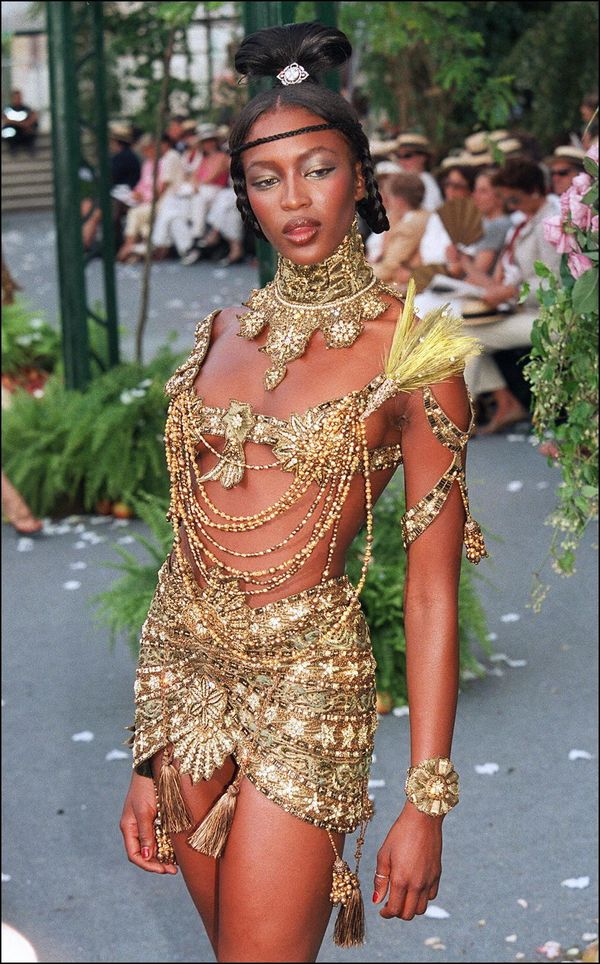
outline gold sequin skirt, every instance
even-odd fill
[[[176,560],[162,564],[157,587],[142,633],[135,687],[136,712],[133,742],[134,766],[138,766],[168,744],[172,744],[175,759],[194,782],[209,778],[230,754],[256,787],[285,810],[322,828],[347,833],[369,818],[371,808],[367,790],[376,724],[374,661],[367,624],[347,576],[332,579],[284,599],[253,608],[223,592],[198,587]]]

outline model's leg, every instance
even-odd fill
[[[219,881],[218,962],[312,962],[316,959],[332,910],[330,899],[334,853],[326,831],[288,813],[255,788],[248,779],[243,778],[232,827],[221,862]],[[340,855],[343,847],[344,835],[333,834]]]
[[[181,872],[194,903],[200,915],[216,956],[217,952],[217,940],[218,908],[216,899],[218,886],[219,861],[199,853],[192,848],[186,841],[192,831],[188,830],[179,834],[174,834],[171,838]],[[236,768],[232,759],[228,758],[222,768],[214,773],[210,780],[193,784],[188,774],[180,775],[181,792],[195,827],[203,819],[235,775]],[[159,752],[151,759],[154,778],[158,780],[163,752]]]

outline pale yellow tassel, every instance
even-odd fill
[[[338,946],[344,948],[360,946],[364,943],[365,933],[365,922],[364,905],[357,875],[351,872],[346,862],[341,858],[337,857],[334,865],[332,890],[330,898],[334,904],[340,903],[341,905],[334,929],[334,943]]]
[[[195,831],[188,839],[190,846],[197,851],[212,857],[220,857],[224,848],[231,828],[239,791],[240,774],[221,796]]]
[[[172,762],[173,758],[172,749],[166,749],[164,753],[158,783],[158,789],[163,829],[165,833],[179,833],[190,828],[192,822],[181,793],[178,773]]]

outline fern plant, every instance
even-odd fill
[[[2,309],[1,343],[2,357],[2,373],[13,375],[26,368],[35,368],[50,372],[54,370],[60,359],[61,345],[60,335],[39,313],[34,311],[21,299],[17,298],[13,304],[4,305]]]
[[[24,392],[15,392],[11,406],[4,415],[3,461],[6,472],[36,513],[43,515],[61,512],[61,505],[91,512],[99,498],[129,501],[142,491],[157,495],[169,492],[164,450],[163,435],[168,400],[162,387],[178,362],[170,350],[165,348],[147,365],[124,363],[96,377],[85,392],[67,391],[58,375],[51,376],[42,398],[32,398]]]
[[[404,509],[403,496],[399,485],[393,483],[380,499],[375,508],[375,535],[373,559],[361,599],[371,633],[374,654],[377,662],[377,689],[389,693],[397,706],[407,701],[403,594],[406,560],[400,541],[399,519]],[[172,547],[172,529],[166,518],[168,497],[145,496],[135,502],[136,511],[150,529],[152,539],[139,535],[135,537],[151,557],[146,562],[121,547],[116,547],[122,562],[110,564],[123,575],[107,590],[95,597],[97,619],[109,629],[111,646],[121,633],[135,658],[137,654],[139,637],[156,585],[157,571]],[[481,676],[483,670],[470,647],[476,641],[483,650],[489,652],[486,618],[476,592],[475,579],[480,577],[466,561],[461,574],[459,594],[460,668]],[[364,547],[364,535],[359,535],[353,544],[349,556],[348,575],[355,584],[358,579]]]

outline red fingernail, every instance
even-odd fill
[[[141,850],[142,857],[147,860],[150,856],[150,848],[148,847],[142,847]]]
[[[375,891],[373,894],[372,900],[374,903],[378,902],[379,898],[379,896],[378,892]]]

